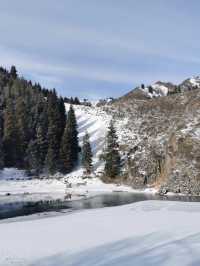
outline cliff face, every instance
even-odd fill
[[[124,166],[123,181],[131,185],[136,188],[147,186],[156,186],[163,192],[169,191],[196,194],[200,194],[200,89],[194,90],[162,97],[150,99],[145,98],[141,90],[132,91],[132,92],[104,107],[108,111],[113,114],[115,120],[120,142],[120,147],[123,157]]]

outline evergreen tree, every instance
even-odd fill
[[[3,118],[2,109],[0,112],[0,170],[4,168],[4,155],[3,140]]]
[[[48,150],[45,161],[45,169],[47,173],[51,174],[55,174],[58,168],[58,158],[54,151],[55,141],[51,139],[51,140],[49,144]]]
[[[62,139],[61,143],[60,152],[60,171],[65,174],[66,174],[72,171],[74,165],[72,157],[73,152],[72,149],[72,133],[69,125],[67,122],[66,126]]]
[[[65,129],[67,117],[66,116],[66,111],[64,101],[62,97],[60,97],[58,101],[59,112],[60,118],[60,135],[59,137],[61,142],[61,140]]]
[[[55,91],[53,91],[48,97],[48,131],[47,135],[48,143],[48,147],[45,165],[46,170],[51,174],[53,174],[58,170],[59,164],[59,160],[60,140],[60,116],[58,103],[57,98]]]
[[[15,66],[11,66],[10,73],[11,77],[14,79],[18,78],[17,77],[17,71]]]
[[[3,140],[5,155],[5,162],[7,167],[9,167],[18,166],[19,142],[18,133],[17,135],[16,121],[14,109],[13,102],[10,98],[7,102],[7,103],[4,116],[4,136]]]
[[[43,126],[42,128],[42,124],[40,124],[37,129],[36,132],[36,138],[37,152],[38,160],[37,158],[38,168],[38,172],[42,172],[43,168],[44,168],[45,160],[47,153],[48,144],[47,143],[46,136]]]
[[[39,174],[44,170],[45,160],[47,153],[48,144],[47,143],[47,133],[46,135],[47,122],[46,118],[47,114],[43,111],[40,115],[37,122],[36,131],[33,139],[29,142],[28,147],[26,151],[26,159],[28,170],[30,170],[36,174]]]
[[[74,100],[74,104],[76,105],[80,105],[80,102],[78,97],[75,97]]]
[[[16,110],[15,114],[16,120],[16,126],[18,138],[19,143],[18,144],[19,148],[18,153],[18,159],[19,165],[20,167],[24,167],[24,160],[26,151],[28,144],[29,133],[28,128],[28,114],[25,102],[23,98],[24,97],[18,97],[16,103]]]
[[[1,136],[0,139],[0,169],[1,171],[4,167],[4,155],[3,142]]]
[[[105,161],[105,165],[104,172],[105,176],[109,178],[113,178],[117,177],[120,173],[120,168],[121,160],[119,152],[119,147],[117,139],[116,131],[114,127],[113,122],[111,121],[109,126],[107,135],[106,140],[106,146],[105,151],[103,155],[103,160]]]
[[[70,107],[67,117],[67,123],[70,131],[71,137],[72,153],[72,157],[73,165],[75,166],[77,164],[78,160],[79,149],[78,136],[77,123],[75,113],[73,108],[71,104]]]
[[[64,141],[63,134],[66,124],[66,116],[64,100],[57,97],[55,90],[51,91],[41,87],[40,84],[33,84],[23,78],[19,78],[15,66],[11,66],[10,72],[0,67],[0,154],[0,168],[3,167],[3,158],[5,158],[4,162],[6,167],[26,168],[40,172],[45,169],[50,173],[55,173],[59,168],[60,157],[61,150],[60,143]],[[78,136],[76,119],[73,108],[70,107],[67,133],[69,141],[69,156],[71,166],[66,167],[71,170],[77,164],[79,148],[78,145]],[[71,99],[72,102],[79,103],[79,98]],[[3,141],[3,150],[2,148]]]
[[[40,168],[39,155],[37,141],[35,140],[31,140],[28,145],[27,151],[27,155],[26,160],[28,165],[28,169],[30,172],[34,172],[35,174],[39,174],[41,169]]]
[[[83,138],[82,155],[82,164],[87,174],[91,174],[92,168],[92,151],[89,138],[89,134],[86,132],[85,136]]]
[[[62,138],[60,150],[60,168],[61,172],[65,173],[69,173],[76,165],[78,160],[78,154],[79,150],[78,143],[78,136],[76,119],[73,107],[71,105],[67,116],[67,121],[64,133]]]

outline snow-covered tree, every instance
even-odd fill
[[[109,126],[107,135],[106,140],[106,145],[104,153],[102,157],[105,162],[104,175],[109,178],[114,178],[118,176],[119,176],[120,172],[121,164],[121,160],[119,150],[118,140],[115,128],[114,129],[113,121],[111,121]]]
[[[82,155],[82,164],[87,174],[91,174],[92,170],[92,151],[90,143],[89,135],[86,131],[86,133],[83,138]]]
[[[78,135],[76,118],[74,110],[72,106],[71,105],[67,116],[67,121],[64,133],[62,139],[60,147],[60,169],[62,173],[67,173],[71,172],[74,167],[77,164],[78,160],[79,147],[78,144]]]

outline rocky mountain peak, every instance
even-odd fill
[[[189,78],[183,81],[180,85],[180,86],[183,91],[191,90],[196,88],[196,89],[200,88],[200,76],[196,76],[196,77]]]

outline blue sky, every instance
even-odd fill
[[[13,64],[17,66],[20,74],[29,79],[36,81],[49,88],[56,88],[59,93],[66,96],[78,96],[92,99],[111,96],[117,97],[127,92],[136,86],[142,83],[148,84],[159,80],[179,82],[188,77],[200,74],[200,38],[199,32],[200,18],[199,14],[200,6],[200,0],[97,0],[36,0],[32,1],[22,0],[15,1],[11,0],[0,0],[0,65],[9,67]]]

